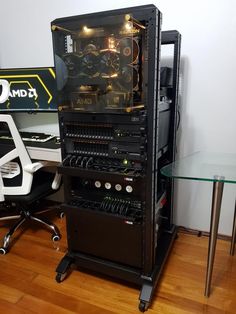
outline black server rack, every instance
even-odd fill
[[[153,5],[143,6],[58,19],[52,22],[52,30],[59,103],[59,120],[62,151],[62,163],[59,168],[64,180],[65,202],[62,206],[66,215],[68,251],[56,269],[56,281],[61,282],[66,277],[71,264],[90,270],[135,283],[141,286],[139,309],[144,312],[149,306],[154,290],[176,234],[176,228],[173,224],[172,193],[173,187],[170,181],[161,177],[159,169],[165,162],[174,160],[177,109],[178,69],[180,36],[177,31],[163,32],[161,40],[161,12]],[[164,93],[160,94],[160,48],[161,44],[175,44],[172,83],[161,88]]]

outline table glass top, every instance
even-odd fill
[[[215,153],[197,152],[172,163],[166,166],[161,169],[161,173],[166,176],[174,178],[178,178],[195,180],[214,181],[220,181],[232,183],[236,183],[236,154],[220,153]]]

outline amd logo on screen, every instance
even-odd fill
[[[0,69],[0,79],[4,79],[7,80],[10,86],[10,93],[8,99],[4,103],[0,104],[0,113],[4,111],[48,111],[57,111],[57,103],[56,76],[53,68],[49,67],[49,68],[24,68],[18,69],[14,68],[10,69]]]
[[[16,89],[11,90],[9,96],[14,98],[15,97],[24,97],[33,98],[33,96],[36,100],[37,96],[37,93],[35,88],[30,88],[26,90],[24,89],[20,89],[14,90]]]

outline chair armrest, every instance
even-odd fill
[[[56,171],[56,175],[55,173],[54,179],[51,186],[53,190],[57,190],[59,187],[61,183],[61,181],[62,175],[57,172]]]
[[[32,174],[33,173],[44,167],[52,165],[50,163],[50,162],[45,161],[41,161],[39,162],[35,162],[31,164],[26,165],[24,168],[25,171]]]
[[[55,163],[48,161],[41,161],[39,162],[35,162],[31,164],[26,165],[24,168],[25,171],[32,174],[40,169],[44,167],[47,167],[55,165]],[[62,175],[57,172],[56,172],[51,186],[53,190],[57,190],[59,187],[61,183],[61,179]]]

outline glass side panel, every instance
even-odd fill
[[[181,159],[162,168],[161,171],[162,174],[169,177],[187,179],[197,180],[214,181],[222,181],[232,183],[236,183],[236,154],[218,153],[212,153],[198,152],[191,155]]]
[[[54,26],[57,31],[53,31],[55,51],[55,62],[57,74],[58,87],[61,91],[62,101],[62,109],[70,109],[79,111],[108,112],[125,111],[130,112],[135,105],[138,108],[142,108],[142,90],[141,86],[142,76],[141,65],[142,61],[141,50],[141,29],[135,27],[132,21],[130,13],[125,15],[110,17],[98,22],[92,18],[84,22],[82,21],[76,23],[76,25]]]

